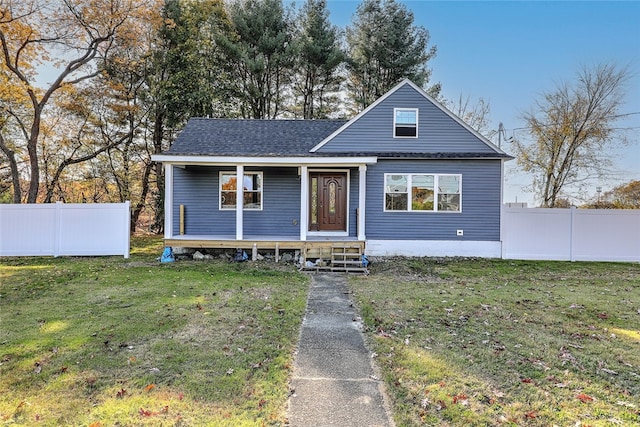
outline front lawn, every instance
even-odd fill
[[[120,257],[84,258],[3,258],[0,262],[0,425],[49,426],[69,425],[100,426],[129,425],[199,425],[242,426],[283,425],[286,421],[287,384],[306,300],[309,280],[292,267],[276,269],[274,265],[215,261],[160,264],[154,260],[163,251],[158,237],[133,240],[132,257],[127,260]]]
[[[293,267],[264,262],[186,261],[164,265],[154,260],[163,251],[160,238],[134,238],[131,258],[4,258],[0,260],[0,424],[32,426],[197,425],[236,426],[286,425],[288,383],[308,289],[308,278]],[[591,426],[640,425],[640,264],[533,262],[501,260],[415,259],[390,259],[373,263],[370,276],[350,276],[349,282],[365,323],[365,328],[392,402],[397,426],[465,426],[472,425]]]
[[[369,338],[391,398],[397,426],[466,426],[471,425],[592,426],[640,425],[640,264],[545,262],[497,260],[473,260],[395,259],[374,263],[369,277],[351,277],[350,284],[363,316]]]

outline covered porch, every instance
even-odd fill
[[[375,158],[334,158],[312,159],[307,158],[237,159],[218,158],[212,159],[171,158],[163,159],[165,170],[165,239],[167,244],[195,247],[237,247],[255,244],[275,248],[276,243],[281,247],[301,246],[302,242],[316,243],[326,241],[366,241],[365,220],[366,182],[367,165],[376,162]],[[258,187],[249,190],[242,184],[250,177]],[[229,176],[235,186],[229,190],[224,183]]]
[[[303,262],[309,259],[331,259],[332,254],[343,252],[364,254],[366,237],[365,225],[366,165],[376,162],[376,158],[199,158],[167,156],[163,161],[165,169],[165,245],[175,247],[213,249],[244,249],[250,258],[256,258],[258,251],[274,251],[277,260],[281,251],[299,251]],[[233,186],[225,185],[230,182],[228,176],[232,179]],[[245,188],[245,181],[249,182],[250,189]]]

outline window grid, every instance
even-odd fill
[[[458,174],[438,174],[420,173],[406,174],[402,173],[396,174],[390,173],[384,175],[384,202],[383,211],[388,212],[461,212],[462,184],[462,176]]]
[[[262,210],[263,176],[263,172],[245,172],[243,176],[242,195],[244,210]],[[237,195],[238,192],[237,177],[235,172],[220,172],[219,177],[219,210],[231,210],[236,209]]]

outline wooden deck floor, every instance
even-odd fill
[[[242,240],[235,240],[234,238],[222,236],[185,236],[164,239],[165,246],[190,248],[197,249],[242,249],[248,251],[259,251],[263,250],[275,251],[276,255],[283,250],[299,250],[304,262],[308,258],[326,258],[330,256],[332,247],[343,245],[348,245],[354,247],[358,247],[363,254],[365,247],[365,242],[352,237],[314,236],[310,238],[311,240],[302,241],[288,237],[248,237]]]

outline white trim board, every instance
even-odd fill
[[[156,155],[152,155],[152,161],[157,162],[162,162],[166,164],[183,165],[232,165],[241,164],[245,166],[301,166],[305,165],[314,166],[322,166],[329,167],[334,166],[349,167],[347,166],[357,167],[364,164],[373,164],[377,163],[378,158],[374,156],[356,157],[238,157],[187,155],[175,155],[160,154]]]

